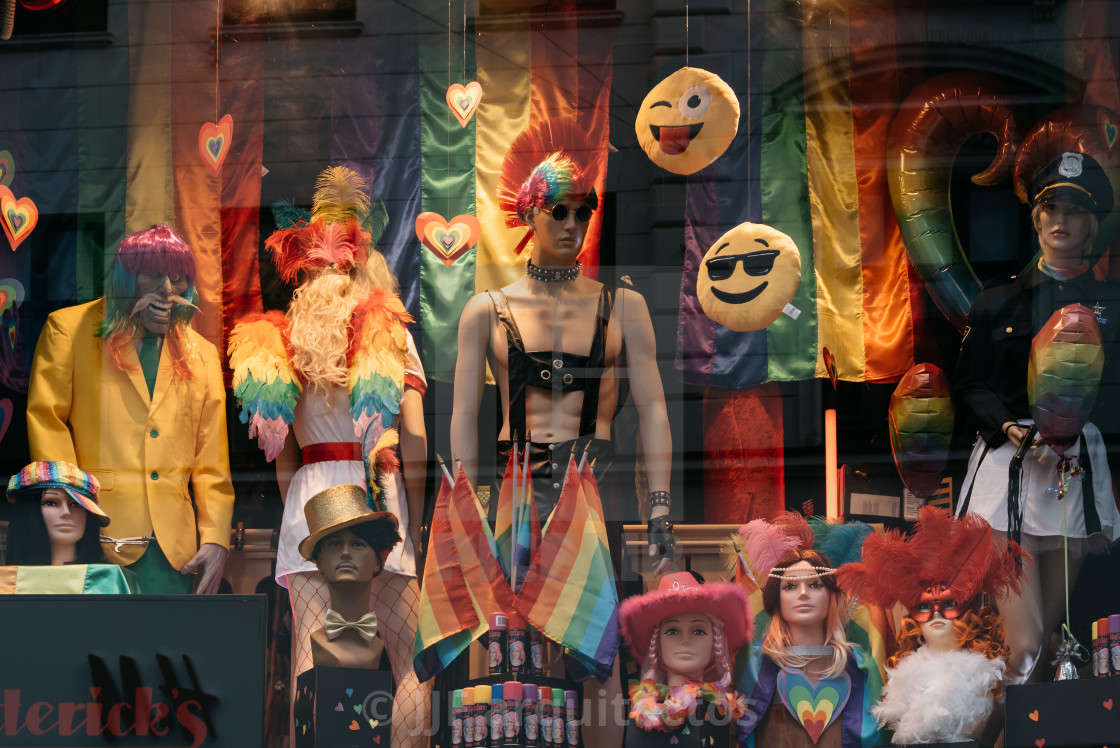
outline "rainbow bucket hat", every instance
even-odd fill
[[[37,461],[29,464],[10,479],[7,490],[7,499],[12,502],[20,495],[27,492],[49,488],[55,488],[63,490],[88,512],[97,516],[102,526],[107,526],[111,521],[98,502],[99,483],[95,477],[66,461]]]

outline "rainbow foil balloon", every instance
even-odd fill
[[[1056,311],[1032,341],[1028,375],[1028,397],[1033,417],[1042,440],[1060,455],[1076,444],[1096,399],[1105,358],[1098,323],[1093,311],[1081,304],[1072,304]]]
[[[918,497],[926,499],[940,487],[942,475],[946,465],[953,431],[955,414],[947,378],[940,368],[931,364],[917,364],[902,377],[891,398],[889,410],[889,429],[892,451],[897,469],[905,486]]]

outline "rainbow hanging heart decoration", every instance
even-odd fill
[[[1102,111],[1099,116],[1102,137],[1110,153],[1114,148],[1118,139],[1118,134],[1120,130],[1117,123],[1113,121],[1107,113]]]
[[[0,150],[0,186],[9,187],[13,179],[15,166],[13,157],[10,151],[6,150]]]
[[[39,215],[37,208],[31,198],[17,198],[7,186],[0,186],[0,223],[11,245],[13,252],[31,233],[37,224]]]
[[[219,120],[218,125],[208,121],[200,127],[199,138],[199,152],[203,161],[215,175],[219,174],[231,147],[233,131],[233,120],[231,115],[226,114]]]
[[[456,83],[448,87],[446,94],[446,102],[461,126],[465,128],[476,111],[481,101],[483,93],[481,85],[476,81],[472,81],[464,85]]]
[[[777,675],[776,688],[786,709],[805,730],[815,746],[827,728],[837,720],[847,702],[851,692],[851,681],[847,673],[821,680],[815,683],[800,671],[783,670]]]
[[[17,308],[23,303],[25,296],[25,290],[21,282],[15,278],[4,278],[0,280],[0,316],[12,309]]]
[[[423,212],[417,218],[415,224],[415,232],[420,241],[447,266],[451,266],[458,258],[474,247],[480,236],[480,224],[475,216],[465,214],[456,216],[448,221],[436,212]]]

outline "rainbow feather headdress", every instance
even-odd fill
[[[543,208],[565,199],[586,200],[594,209],[599,202],[593,185],[597,179],[592,166],[598,163],[603,149],[591,141],[587,133],[573,118],[557,118],[523,131],[513,142],[504,160],[500,175],[497,193],[500,208],[506,213],[506,225],[511,228],[526,225],[526,218],[532,208]],[[528,231],[514,250],[519,255],[532,240],[532,231]]]
[[[364,180],[355,172],[344,166],[328,167],[318,175],[311,213],[306,213],[287,203],[277,203],[272,208],[278,227],[265,241],[283,281],[291,283],[298,281],[301,272],[311,269],[332,267],[342,273],[347,273],[356,266],[363,264],[385,225],[387,218],[383,204],[372,205]]]

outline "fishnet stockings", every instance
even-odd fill
[[[419,588],[415,578],[384,572],[375,577],[371,593],[371,607],[377,616],[379,634],[384,641],[396,684],[392,717],[393,731],[392,748],[423,748],[427,743],[430,707],[431,681],[420,684],[412,667],[413,649],[419,602]],[[289,591],[293,615],[292,695],[294,700],[296,676],[312,667],[310,634],[320,626],[330,601],[329,590],[321,574],[314,572],[288,575]],[[294,727],[289,724],[294,746]]]

